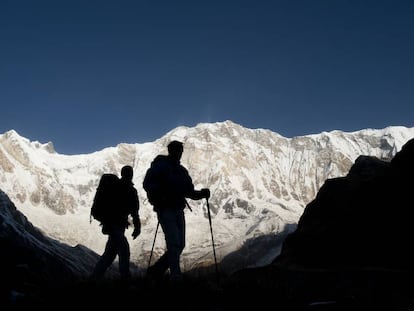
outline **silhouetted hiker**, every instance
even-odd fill
[[[185,245],[185,222],[184,209],[187,204],[186,198],[197,200],[204,198],[208,199],[211,193],[207,187],[200,190],[195,190],[192,180],[186,168],[180,164],[181,157],[183,152],[183,143],[173,140],[168,145],[168,155],[158,155],[153,161],[144,178],[143,187],[147,194],[149,200],[157,214],[158,220],[164,233],[167,251],[160,257],[156,263],[148,268],[147,275],[156,278],[162,276],[169,268],[171,280],[182,280],[182,273],[180,267],[180,257]]]
[[[116,197],[109,210],[107,220],[102,221],[102,232],[108,235],[108,239],[104,251],[96,265],[91,277],[93,279],[97,279],[102,278],[105,272],[113,262],[118,254],[119,266],[119,271],[122,278],[126,278],[130,277],[130,249],[128,241],[125,235],[125,231],[129,225],[128,218],[130,214],[133,220],[134,228],[132,235],[134,240],[141,232],[141,225],[139,215],[139,200],[137,192],[132,182],[133,170],[131,166],[125,165],[121,170],[121,177],[118,188],[115,192]]]

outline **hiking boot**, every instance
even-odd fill
[[[177,284],[178,283],[182,283],[183,281],[183,276],[180,272],[180,274],[172,274],[169,279],[171,283]]]
[[[127,272],[129,273],[126,273],[120,274],[120,278],[121,280],[125,280],[127,281],[132,279],[131,273]]]
[[[164,271],[162,271],[155,266],[149,266],[147,270],[147,274],[146,274],[148,278],[156,280],[160,280],[163,276],[164,275]]]

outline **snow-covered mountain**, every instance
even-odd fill
[[[104,173],[119,173],[122,166],[128,164],[134,167],[134,182],[140,196],[141,206],[142,234],[137,240],[130,240],[132,261],[142,267],[146,268],[154,239],[157,220],[142,188],[143,177],[153,158],[160,153],[166,154],[166,144],[173,139],[183,140],[185,148],[182,162],[188,169],[197,188],[209,187],[211,191],[210,205],[215,246],[217,257],[228,271],[249,266],[268,264],[275,258],[287,233],[292,232],[305,207],[314,197],[326,179],[346,175],[357,157],[361,155],[370,155],[384,160],[391,159],[409,139],[414,138],[414,128],[390,127],[383,129],[369,129],[353,132],[335,131],[291,138],[286,138],[274,132],[263,129],[248,129],[229,121],[215,123],[203,123],[191,128],[185,127],[175,128],[156,141],[142,144],[121,144],[89,154],[75,155],[63,155],[55,152],[52,143],[45,144],[28,140],[12,130],[0,135],[0,189],[4,191],[31,223],[53,238],[73,246],[81,244],[101,254],[106,240],[96,221],[90,222],[90,207],[99,178]],[[205,200],[189,202],[193,211],[186,210],[187,224],[187,245],[183,254],[183,266],[185,270],[213,263],[212,242]],[[156,240],[153,259],[165,249],[161,229]]]

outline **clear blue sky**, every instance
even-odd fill
[[[1,0],[0,5],[0,133],[13,129],[27,138],[45,143],[52,140],[58,153],[67,154],[88,153],[121,143],[141,143],[155,140],[179,125],[194,126],[198,123],[231,120],[249,128],[266,128],[288,137],[334,130],[352,131],[368,128],[382,128],[393,125],[414,126],[414,0],[349,0],[199,1],[49,0]]]

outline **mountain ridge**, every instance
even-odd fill
[[[359,155],[364,154],[390,160],[406,141],[414,136],[414,128],[390,127],[378,130],[368,129],[349,133],[338,131],[286,138],[267,129],[247,129],[229,120],[215,123],[201,123],[194,127],[179,126],[155,141],[142,144],[127,144],[123,143],[88,154],[74,155],[63,155],[51,151],[52,143],[31,142],[13,130],[0,135],[0,166],[4,173],[0,180],[0,189],[6,192],[17,207],[38,227],[48,235],[71,245],[82,244],[99,253],[103,248],[105,241],[96,222],[89,223],[89,208],[100,175],[105,172],[119,173],[121,166],[132,163],[135,172],[133,180],[138,190],[141,203],[140,213],[143,225],[143,232],[138,242],[132,243],[132,260],[141,266],[145,266],[150,251],[156,225],[155,216],[141,187],[142,178],[151,161],[157,154],[166,152],[166,144],[173,139],[183,140],[185,145],[182,161],[189,170],[197,187],[209,186],[213,195],[210,202],[219,260],[246,245],[252,249],[259,246],[246,243],[262,236],[274,236],[288,228],[292,231],[304,208],[314,197],[326,179],[345,175]],[[182,257],[185,269],[190,269],[196,265],[205,265],[212,262],[211,245],[205,202],[190,202],[194,213],[187,213],[188,225],[187,245]],[[270,253],[258,258],[245,253],[237,266],[228,268],[230,272],[242,266],[266,264],[279,253],[280,248],[269,245]],[[162,238],[158,238],[154,251],[155,256],[159,255],[163,248]]]

